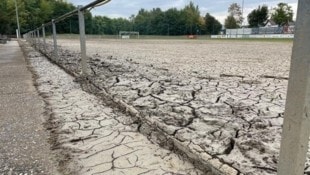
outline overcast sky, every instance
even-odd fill
[[[181,9],[191,1],[189,0],[112,0],[107,4],[96,8],[91,11],[93,15],[100,15],[107,16],[113,18],[121,17],[125,18],[129,18],[130,15],[135,14],[142,8],[149,10],[153,8],[159,7],[163,10],[166,10],[170,8],[176,8]],[[223,23],[227,15],[227,10],[230,4],[234,2],[238,3],[242,7],[242,0],[192,0],[196,6],[197,4],[203,17],[207,12],[214,16],[222,23]],[[288,3],[289,5],[293,7],[294,13],[294,20],[297,8],[297,0],[244,0],[244,17],[246,18],[248,14],[255,8],[256,8],[260,5],[267,5],[269,8],[274,7],[280,2]],[[76,5],[86,5],[94,0],[66,0]]]

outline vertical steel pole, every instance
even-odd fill
[[[42,33],[43,43],[43,47],[45,53],[46,51],[46,39],[45,30],[45,26],[46,25],[42,24]]]
[[[56,24],[54,19],[52,19],[52,24],[53,36],[54,50],[53,55],[54,53],[54,57],[57,61],[58,57],[58,52],[57,45],[56,30]]]
[[[38,47],[38,45],[37,42],[38,44],[37,39],[38,39],[37,34],[37,32],[38,31],[34,30],[34,41],[35,47],[37,50]]]
[[[34,45],[36,49],[37,47],[37,35],[36,30],[33,31],[34,37]]]
[[[280,153],[280,157],[278,167],[278,175],[303,175],[309,140],[310,130],[310,51],[309,47],[310,43],[310,0],[298,0],[298,8],[296,26],[296,30],[294,38],[294,42],[292,55],[290,72],[285,111],[283,129]]]
[[[32,46],[34,43],[34,32],[32,30]]]
[[[33,35],[33,44],[36,49],[36,35],[35,31],[36,30],[32,31]]]
[[[16,0],[15,1],[16,15],[16,19],[18,28],[17,37],[19,40],[20,36],[20,26],[19,21],[18,8]]]
[[[86,45],[85,28],[85,23],[83,11],[80,10],[82,6],[78,6],[78,10],[79,24],[80,39],[81,55],[81,60],[82,72],[83,76],[86,76],[87,74],[87,64],[86,49]]]
[[[19,38],[18,29],[16,29],[16,37]]]
[[[40,49],[40,33],[38,28],[37,31],[37,43],[38,47],[37,47],[39,51]]]

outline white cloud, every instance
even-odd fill
[[[223,24],[224,24],[224,22],[227,16],[227,12],[226,11],[224,12],[220,12],[212,13],[211,15],[213,16],[219,21]]]
[[[293,17],[295,21],[296,19],[297,10],[298,4],[296,3],[288,3],[288,5],[292,6],[292,8],[294,13],[294,17]]]
[[[166,3],[168,4],[165,5],[166,9],[173,8],[178,8],[179,9],[184,7],[187,3],[187,1],[185,0],[175,0],[170,4]]]

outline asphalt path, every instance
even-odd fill
[[[54,167],[51,154],[50,147],[47,141],[48,135],[43,126],[44,120],[44,107],[45,105],[42,99],[38,94],[34,85],[32,75],[28,69],[22,52],[17,41],[10,41],[6,44],[0,45],[0,174],[57,174]]]

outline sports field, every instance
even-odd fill
[[[186,154],[191,158],[211,165],[218,168],[229,167],[227,172],[238,172],[250,174],[275,174],[279,151],[289,69],[292,46],[291,42],[284,42],[220,40],[127,40],[105,39],[89,39],[87,43],[87,55],[91,57],[89,70],[91,75],[90,81],[100,89],[105,89],[114,99],[118,99],[138,112],[142,121],[138,131],[147,135],[150,140],[170,149],[175,149]],[[72,39],[62,39],[57,42],[63,49],[59,63],[72,72],[79,72],[80,68],[74,66],[75,54],[68,54],[68,52],[78,52],[80,48],[79,41]]]

